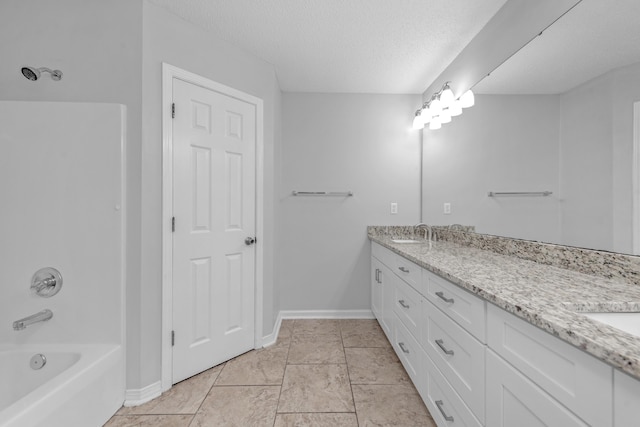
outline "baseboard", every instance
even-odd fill
[[[279,312],[272,333],[263,337],[262,341],[263,347],[267,347],[276,343],[283,319],[374,319],[375,317],[371,310],[288,310]]]
[[[371,310],[367,309],[368,310],[302,310],[280,311],[279,316],[282,319],[373,319],[375,318]]]
[[[162,382],[158,381],[140,389],[127,389],[125,393],[125,397],[124,406],[129,407],[134,406],[138,406],[147,402],[161,395],[162,392],[161,383]]]

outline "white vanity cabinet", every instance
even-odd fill
[[[439,427],[471,426],[504,427],[567,427],[640,427],[640,380],[614,369],[602,361],[483,299],[379,245],[372,242],[372,309],[432,415]]]
[[[489,305],[487,318],[488,346],[505,361],[523,374],[544,391],[546,395],[571,411],[585,421],[587,425],[607,427],[612,425],[612,368],[599,360],[517,317],[495,306]],[[487,408],[495,409],[505,404],[504,390],[497,386],[487,389]],[[501,381],[504,370],[492,371],[496,364],[487,364],[487,378],[494,382]],[[525,397],[512,392],[514,404],[527,405]],[[572,425],[554,423],[550,425]]]

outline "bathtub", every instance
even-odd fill
[[[0,427],[100,427],[120,408],[124,400],[125,379],[123,347],[116,345],[93,344],[89,345],[47,345],[0,346]],[[47,361],[42,369],[34,370],[30,367],[30,358],[37,354],[43,354]]]

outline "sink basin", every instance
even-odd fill
[[[608,325],[638,337],[640,337],[640,312],[625,312],[623,313],[579,313],[586,317]]]
[[[392,239],[392,242],[395,243],[421,243],[421,241],[409,239]]]

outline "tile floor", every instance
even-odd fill
[[[171,390],[154,400],[138,407],[122,407],[104,427],[216,427],[220,426],[317,427],[348,427],[381,426],[432,427],[436,426],[377,322],[373,320],[298,320],[283,320],[277,343],[267,348],[249,352],[175,385]]]

